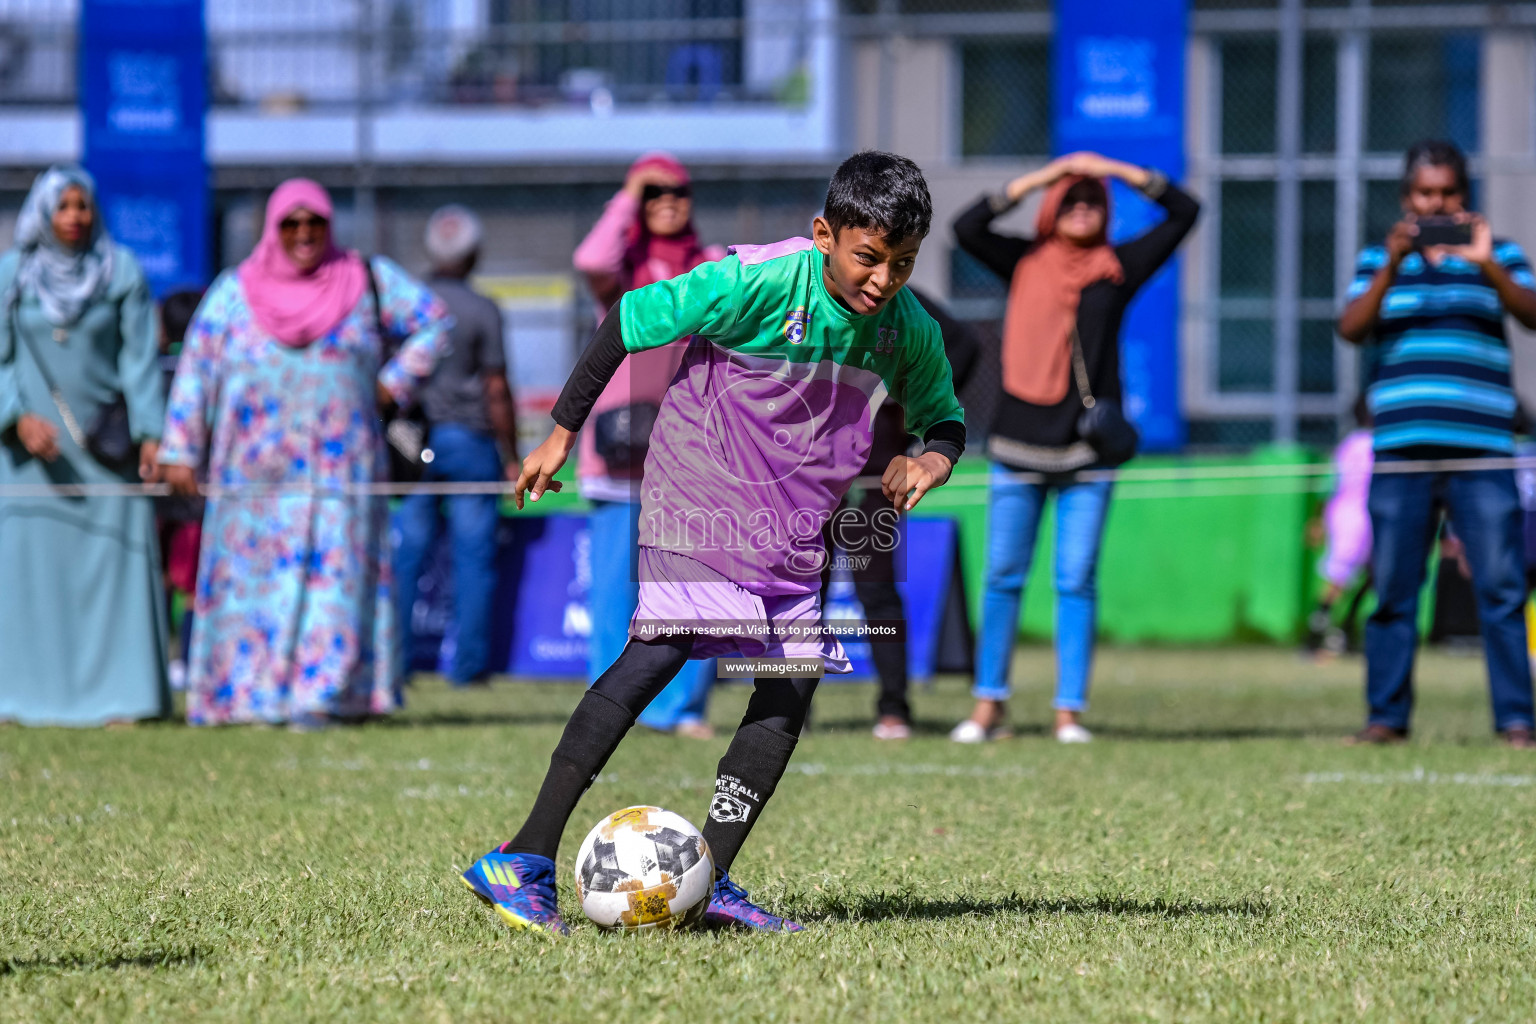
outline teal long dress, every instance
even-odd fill
[[[148,498],[12,496],[0,492],[0,721],[81,726],[161,716],[170,710],[166,675],[167,623],[153,506]],[[35,360],[42,358],[81,427],[88,429],[102,407],[124,395],[135,442],[161,437],[165,401],[157,361],[158,328],[153,302],[139,264],[126,248],[115,248],[110,286],[59,339],[34,294],[22,293],[14,318],[0,315],[0,484],[138,483],[137,461],[119,471],[101,465],[72,441]],[[61,455],[51,464],[31,456],[19,442],[14,428],[23,412],[42,416],[56,427]],[[0,295],[10,289],[19,259],[13,251],[0,258]]]

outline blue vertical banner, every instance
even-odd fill
[[[81,115],[84,139],[84,163],[96,179],[106,226],[117,242],[135,251],[157,296],[180,287],[207,285],[209,270],[209,175],[205,152],[207,92],[207,48],[203,0],[82,0],[79,62]]]
[[[1173,180],[1182,180],[1185,169],[1184,132],[1185,58],[1189,0],[1056,0],[1052,63],[1052,146],[1057,155],[1089,149],[1119,160],[1159,169]],[[1179,261],[1175,257],[1142,290],[1126,315],[1121,340],[1125,411],[1141,430],[1144,451],[1167,451],[1181,448],[1186,439],[1186,426],[1180,402],[1179,313]],[[1116,243],[1137,235],[1162,218],[1160,208],[1116,182],[1110,235]]]

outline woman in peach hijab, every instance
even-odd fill
[[[1135,451],[1113,450],[1101,438],[1084,436],[1082,418],[1090,407],[1099,415],[1120,409],[1119,332],[1125,309],[1142,285],[1168,260],[1195,222],[1199,204],[1157,172],[1088,153],[1069,155],[1009,183],[1000,195],[984,196],[953,224],[960,246],[1010,284],[1002,351],[1002,391],[987,445],[992,464],[987,565],[973,714],[950,733],[957,742],[981,742],[1004,735],[1012,648],[1018,629],[1021,592],[1028,574],[1044,503],[1051,490],[1058,494],[1055,580],[1057,595],[1056,640],[1058,667],[1054,735],[1061,742],[1086,742],[1092,737],[1078,720],[1086,707],[1095,635],[1097,558],[1112,489],[1109,480],[1078,480],[1075,471],[1116,466]],[[1114,246],[1109,241],[1109,178],[1119,179],[1162,207],[1167,218],[1139,236]],[[1029,240],[994,233],[990,223],[1042,187],[1046,191],[1037,213],[1035,236]]]

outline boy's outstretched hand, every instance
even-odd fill
[[[524,508],[524,494],[531,489],[531,499],[537,502],[546,491],[560,492],[563,484],[552,479],[566,461],[576,442],[577,434],[557,425],[546,440],[522,460],[521,469],[514,486],[513,497],[516,508],[520,510]]]
[[[946,457],[935,452],[926,452],[916,457],[899,456],[892,460],[882,478],[882,492],[898,511],[909,511],[917,505],[927,491],[945,483],[950,476],[952,465]]]

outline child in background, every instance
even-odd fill
[[[169,664],[168,677],[172,690],[184,690],[186,685],[186,652],[189,647],[193,619],[192,598],[195,591],[204,503],[200,497],[171,496],[155,500],[162,562],[172,622],[178,593],[182,598],[184,610],[178,632],[179,642],[176,655]],[[179,353],[187,330],[202,299],[203,291],[187,289],[167,294],[160,305],[160,350],[165,390],[169,394]]]
[[[1354,411],[1357,427],[1347,435],[1334,452],[1335,490],[1324,509],[1322,522],[1327,547],[1318,569],[1324,581],[1324,590],[1318,605],[1309,617],[1309,651],[1330,656],[1344,653],[1355,615],[1369,586],[1368,578],[1360,587],[1348,610],[1343,626],[1334,626],[1332,619],[1333,606],[1362,571],[1368,569],[1372,546],[1372,531],[1368,503],[1374,460],[1370,411],[1363,395],[1356,400]]]

